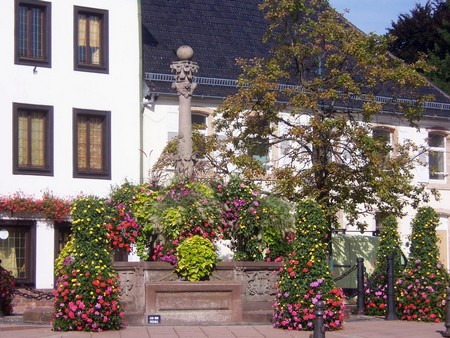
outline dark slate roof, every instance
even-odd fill
[[[143,73],[162,74],[171,74],[170,63],[177,60],[176,53],[177,48],[182,45],[190,45],[194,51],[193,61],[197,62],[200,67],[196,77],[237,80],[241,70],[236,64],[236,58],[250,58],[268,55],[269,47],[262,43],[262,37],[266,30],[267,24],[258,8],[262,0],[141,0],[143,69]],[[434,108],[430,105],[427,109],[427,116],[450,116],[450,97],[438,89],[430,86],[423,92],[434,94],[435,102],[442,103]],[[222,98],[234,92],[236,88],[232,86],[198,85],[194,92],[195,96],[217,97]],[[146,79],[153,91],[160,93],[175,94],[175,90],[170,87],[171,81],[167,77],[165,81]]]
[[[153,73],[170,73],[170,63],[177,60],[175,53],[178,47],[182,45],[190,45],[194,51],[193,61],[197,62],[200,68],[196,76],[225,79],[237,79],[240,70],[235,61],[238,57],[249,58],[267,55],[268,47],[262,43],[262,36],[267,28],[261,12],[258,9],[259,0],[142,0],[143,71]],[[211,86],[199,86],[195,91],[196,95],[211,94]]]

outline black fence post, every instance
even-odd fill
[[[319,300],[316,304],[315,307],[315,315],[314,326],[314,330],[313,334],[310,335],[310,338],[325,338],[325,334],[324,317],[323,319],[324,311],[324,302]]]
[[[387,312],[385,318],[385,320],[396,320],[398,319],[396,314],[395,301],[394,280],[395,280],[394,271],[394,263],[393,256],[392,254],[388,254],[386,258],[387,258],[387,299],[388,297]]]
[[[364,314],[365,300],[365,296],[364,275],[364,259],[362,258],[357,258],[357,313],[362,315]]]

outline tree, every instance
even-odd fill
[[[396,56],[408,63],[416,62],[421,55],[426,55],[427,61],[430,65],[434,67],[433,71],[429,73],[428,78],[440,88],[450,94],[450,2],[447,0],[436,0],[434,1],[428,1],[425,5],[417,4],[415,8],[408,13],[404,13],[400,15],[397,22],[392,22],[392,27],[388,31],[392,38],[389,44],[389,50]]]
[[[434,49],[434,45],[439,36],[433,15],[433,7],[430,1],[424,5],[418,4],[409,13],[401,13],[397,22],[392,22],[392,28],[388,29],[388,33],[396,37],[389,44],[389,50],[395,55],[408,63],[415,62],[419,57],[420,53],[427,54]]]
[[[359,214],[376,211],[399,215],[407,204],[417,205],[426,196],[423,186],[415,186],[411,183],[415,161],[411,154],[417,148],[409,142],[392,146],[383,139],[372,137],[373,120],[381,111],[401,113],[399,118],[414,126],[421,115],[421,104],[425,98],[419,95],[418,87],[427,85],[426,80],[417,73],[417,67],[426,67],[422,59],[410,66],[387,54],[387,39],[374,35],[365,35],[347,24],[340,14],[331,9],[326,0],[266,0],[259,6],[268,21],[268,29],[263,41],[271,46],[271,54],[265,58],[238,61],[244,71],[238,82],[241,86],[236,94],[227,98],[216,116],[216,127],[219,133],[225,134],[227,143],[220,148],[221,170],[231,164],[240,169],[243,176],[254,177],[266,171],[248,150],[257,144],[279,151],[276,167],[271,168],[274,191],[293,200],[305,198],[314,199],[326,208],[330,227],[337,210],[343,210],[350,222],[357,223]],[[376,94],[393,98],[388,102],[376,101]],[[394,100],[406,96],[416,101]]]

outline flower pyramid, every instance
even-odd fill
[[[277,292],[276,301],[274,305],[274,327],[291,330],[313,330],[315,315],[315,304],[320,300],[325,303],[324,323],[327,330],[338,330],[342,328],[344,306],[342,289],[336,287],[331,275],[327,257],[327,245],[328,227],[322,210],[316,202],[310,201],[303,201],[298,204],[296,218],[297,232],[293,244],[293,251],[288,256],[283,267],[279,273],[279,280],[276,286]]]
[[[439,216],[432,207],[423,207],[418,209],[416,216],[412,223],[412,229],[409,260],[405,270],[397,282],[397,308],[401,319],[430,322],[441,322],[445,320],[446,294],[450,279],[447,271],[443,265],[439,261],[438,237],[436,233],[436,228],[439,223]]]
[[[118,278],[113,268],[109,250],[108,230],[105,224],[106,209],[102,200],[94,197],[79,198],[72,206],[71,210],[73,235],[72,249],[65,251],[68,256],[64,258],[62,266],[57,273],[58,277],[56,287],[53,319],[52,326],[55,331],[77,331],[100,332],[104,330],[116,330],[121,328],[123,313],[119,298],[120,294]]]
[[[365,287],[365,315],[374,315],[385,316],[387,309],[387,260],[386,258],[389,254],[393,254],[394,272],[394,276],[399,277],[403,269],[401,262],[401,245],[400,236],[398,230],[398,223],[394,215],[390,215],[383,220],[380,235],[380,240],[377,253],[377,257],[374,266],[374,270],[370,277],[371,283]]]

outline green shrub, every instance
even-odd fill
[[[179,245],[176,250],[178,261],[178,265],[175,270],[182,277],[190,281],[198,281],[207,279],[211,275],[216,263],[216,255],[214,247],[210,240],[197,235],[183,240]]]
[[[74,241],[72,236],[69,241],[66,243],[56,259],[55,260],[55,275],[58,276],[59,272],[67,265],[73,260],[73,249]]]
[[[283,257],[285,257],[290,253],[292,237],[295,231],[294,225],[293,208],[291,204],[281,198],[274,196],[265,196],[260,199],[257,211],[259,229],[262,234],[262,246],[265,247],[264,258],[267,261],[279,260]]]
[[[228,181],[215,184],[215,197],[221,207],[222,212],[221,217],[224,223],[223,235],[224,239],[231,240],[231,248],[234,253],[233,260],[240,261],[259,261],[263,260],[266,247],[263,241],[262,230],[258,213],[258,209],[260,204],[260,193],[254,184],[250,182],[246,182],[235,176]]]

